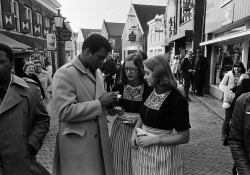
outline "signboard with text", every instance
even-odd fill
[[[222,10],[222,18],[223,18],[222,22],[222,26],[224,26],[232,23],[233,21],[234,5],[234,3],[232,2],[230,3],[229,3],[223,7],[222,6],[221,12]]]

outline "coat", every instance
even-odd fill
[[[190,78],[190,72],[187,71],[192,68],[191,65],[191,64],[188,58],[186,57],[184,57],[181,62],[182,77],[183,78]]]
[[[85,68],[77,57],[58,69],[53,78],[53,87],[52,85],[53,100],[55,107],[56,113],[59,119],[59,127],[57,135],[54,159],[53,171],[53,175],[113,175],[113,165],[108,132],[106,112],[106,108],[102,107],[99,98],[105,92],[104,89],[103,79],[100,70],[95,71],[95,78],[92,74],[90,70]]]
[[[195,72],[193,76],[193,85],[196,86],[204,86],[205,84],[205,73],[207,66],[208,68],[207,58],[202,56],[201,56],[198,58],[197,56],[194,62],[194,68]]]
[[[51,84],[52,80],[50,75],[49,75],[47,71],[44,71],[42,68],[42,72],[40,74],[36,74],[39,79],[44,90],[45,96],[45,98],[50,98],[50,94],[49,94],[51,91]]]
[[[6,175],[27,175],[31,174],[30,163],[30,158],[32,158],[36,155],[29,155],[26,144],[30,144],[34,148],[37,153],[41,147],[45,136],[49,130],[50,118],[42,102],[41,93],[39,88],[33,80],[29,79],[25,79],[26,81],[12,74],[12,82],[1,104],[0,109],[0,150]]]

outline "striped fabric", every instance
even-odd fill
[[[113,154],[113,163],[114,161],[113,167],[115,171],[115,175],[132,175],[131,155],[131,146],[130,141],[133,129],[133,127],[130,127],[122,123],[124,120],[117,118],[116,120],[115,118],[111,131],[110,141],[111,143],[111,150]]]
[[[152,146],[141,148],[143,147],[138,147],[137,149],[133,148],[131,149],[132,165],[133,175],[182,175],[183,173],[183,165],[181,156],[181,152],[180,148],[176,145],[177,146],[168,146],[152,145]],[[152,128],[151,128],[144,125],[142,129],[149,133],[150,135],[154,134],[157,135],[161,135],[164,133],[163,130],[159,130]],[[169,131],[164,132],[169,134],[172,132],[170,131]]]

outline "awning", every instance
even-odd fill
[[[209,45],[209,44],[213,44],[225,41],[227,41],[235,39],[240,39],[244,40],[245,36],[250,35],[250,30],[245,30],[247,31],[232,34],[230,35],[225,36],[216,38],[214,39],[203,42],[200,43],[200,46]]]
[[[26,45],[11,38],[7,36],[0,33],[0,43],[6,44],[7,45],[13,49],[14,50],[18,50],[31,48],[31,47]]]
[[[168,39],[168,42],[171,42],[179,39],[185,37],[192,37],[193,35],[193,30],[185,30],[181,32],[180,32],[177,34],[173,36]]]

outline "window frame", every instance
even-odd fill
[[[42,14],[41,14],[37,12],[36,13],[37,24],[40,24],[41,29],[40,32],[41,30],[41,35],[38,37],[42,37],[43,35],[43,30],[42,32],[43,28],[42,26],[43,24],[43,20],[42,16],[43,18]]]
[[[19,7],[19,3],[17,1],[13,0],[10,1],[11,12],[14,13],[15,23],[15,27],[14,31],[20,32],[20,16]]]
[[[154,29],[151,29],[151,44],[154,43]]]
[[[0,28],[3,28],[3,23],[2,10],[2,5],[1,7],[2,2],[1,1],[3,0],[0,0]]]
[[[25,13],[25,18],[30,20],[30,33],[28,34],[33,35],[33,24],[32,15],[32,11],[29,7],[25,6],[24,5]],[[29,18],[27,18],[28,15]]]

